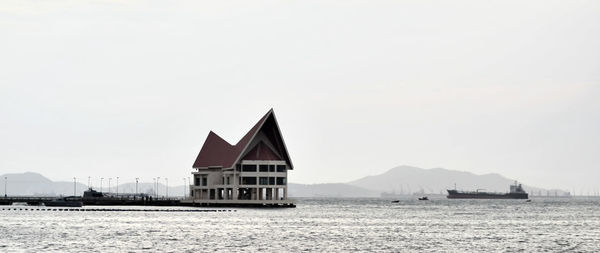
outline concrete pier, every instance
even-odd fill
[[[40,208],[20,206],[21,207],[6,207],[0,208],[0,211],[39,211],[43,212],[46,211],[81,212],[237,212],[237,210],[227,209],[127,209],[119,208],[115,209],[111,208],[50,208],[40,207]]]
[[[191,206],[214,207],[254,207],[285,208],[296,207],[295,202],[291,200],[205,200],[192,199],[162,198],[123,198],[105,197],[93,198],[67,197],[67,201],[75,201],[82,202],[84,206]],[[0,206],[9,206],[15,203],[27,203],[32,208],[36,206],[43,206],[45,203],[60,199],[56,197],[0,197]]]

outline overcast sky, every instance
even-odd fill
[[[579,190],[600,190],[600,1],[375,1],[124,1],[49,1],[3,0],[0,4],[0,173],[35,171],[55,180],[68,180],[119,176],[122,183],[138,177],[151,183],[153,177],[169,178],[171,184],[182,184],[210,129],[234,144],[273,106],[295,167],[288,180],[298,183],[342,182],[380,173],[402,164],[426,168],[440,167],[477,173],[498,173],[531,185]]]

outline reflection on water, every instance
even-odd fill
[[[28,250],[33,251],[176,251],[244,251],[248,252],[267,251],[318,251],[322,252],[357,251],[520,251],[580,251],[598,252],[600,248],[600,199],[535,199],[528,203],[522,200],[457,200],[433,199],[429,201],[405,200],[396,203],[383,199],[298,199],[298,208],[270,209],[239,209],[235,212],[88,212],[0,211],[0,251]]]

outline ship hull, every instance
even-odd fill
[[[44,205],[48,207],[82,207],[83,205],[84,204],[80,201],[51,201],[47,202],[44,202]]]
[[[475,192],[461,192],[454,190],[448,190],[447,198],[450,199],[528,199],[528,193],[507,193],[503,194],[499,193]]]

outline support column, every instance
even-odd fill
[[[286,187],[284,188],[283,189],[284,199],[287,200],[288,199],[287,192],[287,187]]]
[[[238,199],[239,189],[238,187],[239,185],[238,175],[236,175],[236,166],[234,166],[233,169],[233,174],[231,180],[231,184],[233,185],[232,189],[232,193],[233,193],[232,199],[236,200]]]
[[[279,200],[279,188],[274,188],[275,192],[275,200]]]

